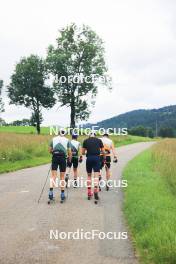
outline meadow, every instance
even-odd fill
[[[36,129],[35,127],[31,126],[0,126],[0,132],[16,133],[25,134],[35,134],[33,135],[37,134]],[[41,127],[41,134],[45,135],[49,135],[49,127]]]
[[[35,166],[42,164],[49,163],[51,158],[48,152],[48,145],[50,140],[53,137],[49,135],[49,128],[44,126],[41,130],[41,135],[37,135],[34,127],[11,126],[3,127],[1,125],[0,130],[0,173],[12,171],[23,168]],[[133,136],[128,135],[126,136],[113,136],[111,137],[114,142],[115,146],[117,147],[138,142],[143,142],[151,140],[149,138]],[[79,139],[82,143],[86,136],[80,136]]]
[[[38,136],[38,135],[23,134],[7,133],[1,132],[0,135],[0,173],[5,172],[7,172],[19,169],[47,163],[50,161],[50,156],[48,152],[48,145],[51,137],[42,135]]]
[[[151,149],[144,152],[129,162],[123,173],[123,178],[128,181],[128,186],[125,191],[124,207],[124,211],[127,222],[137,255],[142,263],[176,264],[176,241],[175,237],[176,231],[176,139],[166,139],[155,144]]]

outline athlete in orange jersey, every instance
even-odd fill
[[[104,152],[106,153],[101,155],[100,159],[101,167],[100,165],[101,171],[105,165],[106,175],[106,177],[107,183],[110,178],[110,174],[111,160],[111,156],[113,153],[114,159],[115,164],[118,160],[117,159],[117,154],[114,145],[113,141],[109,138],[109,134],[107,133],[105,133],[102,138],[99,138],[102,140],[104,147]],[[109,188],[108,184],[106,184],[106,185],[106,189],[108,192]],[[99,180],[101,180],[101,172],[100,175]],[[104,156],[105,155],[105,158]],[[100,189],[101,191],[101,188]]]

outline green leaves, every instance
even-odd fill
[[[42,107],[46,108],[50,108],[55,105],[55,101],[53,89],[46,85],[46,80],[48,79],[48,75],[46,67],[44,60],[39,57],[35,55],[31,55],[31,56],[26,58],[22,58],[20,62],[16,66],[15,71],[11,77],[11,82],[8,88],[8,94],[10,99],[10,103],[18,105],[23,105],[30,108],[32,111],[38,126],[38,134],[40,131],[40,124],[42,119],[41,114]]]
[[[91,83],[85,82],[78,83],[70,82],[69,79],[70,76],[81,76],[85,77],[94,75],[99,76],[104,76],[107,71],[104,58],[104,49],[102,40],[98,36],[90,27],[83,25],[82,27],[78,27],[74,23],[60,30],[57,40],[56,47],[50,45],[48,49],[48,53],[46,63],[49,72],[55,76],[55,81],[53,84],[54,89],[56,93],[61,106],[65,105],[71,108],[71,114],[72,118],[71,123],[71,127],[75,126],[75,122],[80,119],[84,120],[88,118],[90,113],[90,107],[93,103],[98,90],[98,83],[96,82]],[[65,83],[58,82],[58,80],[63,77],[67,80]],[[107,86],[107,83],[104,84]]]
[[[76,121],[81,120],[85,120],[89,117],[90,111],[90,107],[94,105],[96,96],[98,92],[98,86],[101,84],[97,80],[92,82],[88,81],[84,78],[93,76],[100,77],[105,77],[104,86],[109,87],[109,83],[107,80],[107,69],[104,58],[104,51],[103,42],[95,32],[89,27],[85,25],[79,27],[74,23],[60,30],[55,46],[51,45],[48,47],[46,61],[35,55],[22,58],[16,66],[15,70],[11,77],[11,82],[8,88],[8,94],[10,99],[10,103],[18,105],[23,105],[31,109],[33,114],[33,118],[37,124],[37,129],[39,133],[42,118],[41,113],[42,108],[50,108],[55,105],[56,100],[54,96],[56,94],[60,106],[66,106],[71,108],[71,127],[75,126]],[[52,74],[55,78],[52,89],[46,84],[50,74]],[[78,82],[70,81],[70,76],[75,77],[83,77],[84,81]],[[67,80],[64,82],[58,81],[63,77]]]
[[[4,112],[4,103],[2,102],[1,93],[3,85],[3,81],[1,79],[0,81],[0,113],[3,112]]]

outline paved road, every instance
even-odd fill
[[[69,188],[69,198],[65,204],[59,204],[59,193],[57,189],[55,193],[56,202],[51,205],[47,205],[47,187],[42,198],[40,204],[36,203],[49,167],[48,165],[38,167],[26,169],[11,173],[0,175],[0,264],[65,264],[69,263],[94,264],[100,264],[104,263],[113,264],[133,264],[137,263],[129,238],[124,240],[101,240],[97,239],[93,240],[58,240],[49,238],[50,230],[61,232],[73,232],[78,229],[86,231],[97,230],[105,232],[127,232],[127,228],[125,225],[122,212],[122,204],[123,196],[120,188],[114,188],[107,192],[104,190],[100,193],[101,199],[100,203],[96,206],[92,201],[88,201],[86,195],[86,189],[81,188],[77,189]],[[119,180],[123,169],[127,162],[140,152],[152,145],[152,143],[139,143],[118,148],[119,162],[117,165],[113,164],[112,171],[113,179]],[[80,176],[86,177],[84,164],[80,165]]]

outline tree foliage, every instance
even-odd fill
[[[0,113],[3,112],[4,112],[4,103],[2,101],[1,94],[2,92],[3,82],[4,81],[0,80]]]
[[[32,124],[31,125],[31,120],[29,119],[23,118],[25,119],[20,120],[16,120],[10,123],[9,125],[16,126],[31,126]]]
[[[156,129],[157,130],[159,131],[161,127],[168,128],[172,128],[174,132],[175,136],[176,134],[176,105],[171,105],[173,106],[168,106],[157,109],[146,110],[144,109],[136,110],[121,114],[94,124],[94,125],[98,125],[100,127],[109,128],[107,127],[118,128],[123,128],[127,127],[129,131],[130,130],[134,128],[139,128],[137,127],[141,126],[147,129],[150,128],[151,130],[148,132],[150,136],[152,130],[152,133],[155,137],[156,133]],[[88,125],[91,126],[91,124]]]
[[[169,137],[171,138],[174,137],[174,132],[173,128],[169,127],[161,127],[158,134],[159,134],[159,136],[164,138]]]
[[[5,126],[6,124],[5,120],[0,117],[0,126]]]
[[[133,128],[129,130],[129,134],[139,136],[148,137],[153,138],[154,136],[154,134],[152,128],[148,128],[141,126],[136,126],[138,127],[133,127]]]
[[[71,112],[70,120],[71,118],[70,126],[75,127],[76,120],[85,120],[89,117],[90,111],[90,106],[96,102],[94,101],[98,91],[98,82],[93,82],[89,83],[85,81],[85,77],[95,76],[93,78],[104,77],[105,85],[109,84],[105,75],[107,71],[104,58],[104,49],[102,40],[98,37],[96,33],[87,26],[78,27],[74,23],[59,31],[59,36],[57,39],[56,47],[51,45],[48,49],[47,62],[47,66],[50,72],[55,76],[54,87],[56,93],[61,107],[66,106],[70,108]],[[76,77],[77,81],[69,80]],[[65,82],[61,79],[64,78]]]
[[[31,109],[34,117],[35,115],[36,126],[38,134],[40,134],[40,129],[42,112],[42,108],[51,108],[55,104],[55,100],[53,96],[54,94],[52,89],[45,83],[48,78],[48,74],[46,70],[45,63],[42,59],[35,55],[31,55],[30,57],[26,57],[22,58],[20,62],[16,66],[15,71],[11,77],[11,82],[8,88],[8,94],[10,99],[10,103],[18,105],[23,105],[26,107]]]

